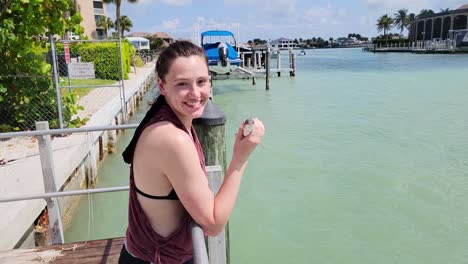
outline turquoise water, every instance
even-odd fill
[[[307,56],[298,57],[297,77],[272,78],[269,91],[264,91],[264,80],[259,79],[254,87],[249,80],[214,81],[215,101],[227,114],[227,150],[230,157],[234,132],[241,121],[251,115],[259,117],[265,124],[267,131],[263,142],[255,151],[246,170],[238,200],[230,221],[231,251],[231,263],[458,263],[466,263],[468,256],[468,86],[465,76],[468,69],[468,55],[363,54],[360,49],[328,49],[309,51]],[[126,223],[127,193],[93,195],[94,228],[90,238],[102,238],[123,235]],[[101,179],[98,187],[127,185],[127,169],[119,155],[110,155],[100,170]],[[65,235],[68,241],[87,240],[88,216],[87,199],[83,199]],[[127,133],[121,142],[121,151],[131,133]],[[141,113],[134,121],[141,119]]]

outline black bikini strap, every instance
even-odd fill
[[[174,189],[166,196],[158,196],[150,195],[142,191],[136,187],[136,184],[135,187],[136,192],[143,196],[151,199],[164,200],[179,200],[179,199]]]

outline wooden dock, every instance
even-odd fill
[[[441,40],[421,41],[409,43],[403,43],[393,44],[393,43],[385,45],[379,44],[371,44],[365,47],[363,47],[363,51],[367,51],[376,53],[379,52],[400,52],[423,53],[454,53],[458,51],[456,45],[456,41],[448,39],[450,40]]]
[[[241,63],[240,67],[233,68],[229,74],[212,75],[212,78],[216,80],[223,79],[253,79],[257,77],[266,77],[271,75],[271,73],[276,73],[279,78],[282,74],[286,74],[288,76],[296,76],[296,55],[294,50],[273,50],[265,46],[253,48],[251,51],[241,51],[240,54]],[[267,68],[269,69],[268,74],[267,73]]]
[[[85,242],[56,245],[47,246],[30,249],[16,249],[8,251],[0,251],[0,264],[8,264],[12,263],[19,264],[43,264],[47,263],[54,264],[97,264],[95,263],[103,264],[107,263],[112,264],[118,263],[118,260],[124,239],[125,238],[122,237],[116,238],[97,240]]]

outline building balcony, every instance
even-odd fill
[[[94,8],[94,14],[97,15],[105,15],[104,10],[105,9],[99,8]]]

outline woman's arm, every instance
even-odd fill
[[[235,139],[232,160],[228,168],[222,184],[215,198],[210,190],[207,178],[201,168],[197,152],[192,140],[188,134],[174,127],[166,126],[162,127],[155,132],[154,138],[158,138],[152,148],[160,160],[162,173],[166,175],[176,191],[181,202],[192,217],[204,230],[209,235],[215,235],[221,232],[227,222],[234,207],[237,197],[243,173],[250,155],[262,138],[264,133],[264,128],[262,123],[255,118],[253,132],[245,138],[242,134],[242,126],[240,127]]]

